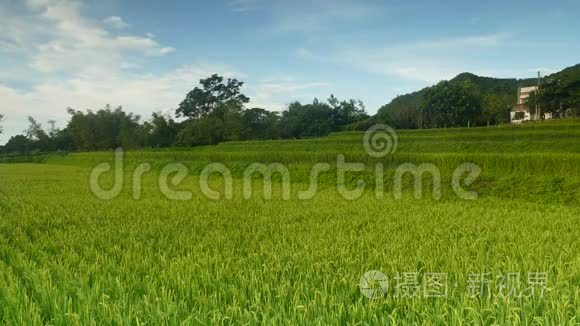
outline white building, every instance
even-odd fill
[[[532,86],[528,87],[518,87],[518,94],[517,103],[510,111],[510,121],[513,123],[520,123],[526,121],[533,120],[537,120],[535,108],[531,109],[527,107],[526,102],[531,93],[538,90],[538,86]],[[544,119],[552,119],[552,114],[550,113],[544,113]]]

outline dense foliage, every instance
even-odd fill
[[[516,102],[517,98],[516,94],[518,87],[537,85],[537,79],[502,79],[482,77],[467,73],[463,73],[448,81],[444,81],[434,86],[426,88],[420,91],[396,97],[392,102],[380,108],[376,116],[377,121],[386,122],[397,128],[405,129],[428,128],[436,128],[454,126],[486,126],[505,123],[509,122],[509,111]],[[542,112],[551,112],[559,116],[577,116],[580,112],[580,64],[543,78],[539,104]],[[528,107],[535,107],[535,95],[531,95]]]
[[[228,79],[227,83],[223,84],[224,78],[215,74],[208,78],[200,80],[203,89],[196,87],[186,95],[186,98],[180,104],[176,112],[177,117],[198,118],[205,117],[211,113],[224,103],[229,102],[240,104],[248,103],[250,99],[241,92],[241,88],[244,84],[236,79]]]
[[[534,92],[527,100],[527,105],[530,107],[538,106],[542,113],[551,113],[556,116],[576,116],[580,115],[580,65],[568,68],[557,74],[545,79],[539,93]]]
[[[245,108],[244,104],[250,99],[241,92],[242,82],[232,79],[225,81],[222,76],[214,75],[200,81],[202,88],[195,87],[181,103],[174,114],[183,120],[177,121],[167,115],[154,112],[149,120],[143,121],[140,116],[124,112],[122,107],[112,108],[108,105],[104,108],[96,111],[89,110],[85,112],[68,108],[70,119],[64,129],[58,131],[51,120],[48,131],[34,119],[29,116],[29,127],[25,134],[12,137],[4,147],[0,148],[0,152],[16,154],[21,154],[33,152],[106,150],[121,147],[127,149],[211,145],[226,141],[313,137],[327,135],[332,132],[344,130],[350,125],[368,119],[363,103],[353,100],[341,101],[331,95],[327,103],[314,100],[312,104],[293,103],[289,105],[288,109],[280,113],[260,108]]]

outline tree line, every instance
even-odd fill
[[[240,91],[244,83],[233,78],[225,80],[222,76],[215,74],[208,78],[200,80],[200,87],[196,87],[188,93],[175,112],[176,120],[167,114],[155,113],[148,119],[144,120],[138,115],[125,112],[122,107],[112,108],[109,104],[104,109],[83,111],[68,108],[69,119],[65,127],[61,129],[55,128],[55,121],[49,121],[47,128],[32,117],[28,118],[29,126],[23,134],[11,137],[5,146],[0,148],[0,152],[18,154],[38,152],[107,150],[122,147],[128,149],[211,145],[226,141],[318,137],[333,132],[355,128],[356,124],[369,119],[362,102],[353,100],[339,100],[332,95],[325,103],[316,99],[311,103],[305,104],[298,102],[290,103],[287,109],[281,112],[274,112],[261,108],[245,108],[250,99]]]
[[[227,141],[301,138],[325,136],[332,132],[348,130],[365,130],[373,124],[385,123],[399,129],[462,127],[496,125],[510,122],[509,111],[516,102],[516,89],[523,84],[531,85],[536,80],[496,79],[464,73],[449,81],[444,81],[420,91],[397,97],[388,104],[380,108],[375,116],[367,115],[363,102],[356,100],[340,100],[332,95],[325,101],[314,100],[310,103],[291,102],[283,112],[274,112],[261,108],[247,108],[250,99],[242,93],[243,82],[233,79],[227,79],[215,74],[200,81],[200,85],[189,92],[174,112],[175,119],[168,114],[154,113],[147,119],[124,111],[122,107],[113,108],[108,105],[104,109],[83,111],[67,108],[70,118],[65,127],[61,129],[55,128],[55,121],[49,121],[46,128],[30,116],[29,127],[23,134],[12,137],[5,146],[0,147],[0,153],[15,153],[106,150],[122,147],[128,149],[211,145]],[[543,113],[551,112],[553,116],[580,116],[580,64],[543,79],[540,92],[531,94],[527,101],[528,107],[535,108],[536,102]]]
[[[538,106],[540,114],[548,112],[556,116],[562,116],[569,115],[576,116],[580,115],[580,69],[573,69],[573,67],[564,70],[555,78],[549,78],[545,80],[538,91],[531,93],[527,100],[527,106],[534,108]]]
[[[482,126],[496,125],[509,122],[509,109],[516,103],[515,89],[512,95],[493,93],[484,93],[472,81],[443,81],[432,87],[427,88],[419,92],[399,97],[380,109],[376,119],[384,121],[396,128],[403,129],[436,128]]]

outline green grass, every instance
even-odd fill
[[[373,324],[404,323],[427,324],[578,324],[580,320],[580,244],[578,184],[580,156],[578,150],[580,121],[563,121],[515,127],[401,131],[399,152],[382,160],[368,158],[360,146],[361,133],[340,133],[327,138],[291,141],[237,142],[202,148],[128,152],[126,170],[143,162],[153,163],[154,171],[145,175],[142,199],[131,199],[130,172],[125,174],[127,186],[119,197],[106,202],[93,196],[87,184],[91,166],[112,159],[112,153],[81,153],[44,158],[45,164],[0,164],[0,321],[9,324],[267,324]],[[481,194],[477,201],[458,200],[447,187],[442,200],[415,200],[407,192],[402,200],[394,200],[389,185],[384,199],[377,199],[370,190],[354,201],[346,201],[337,193],[331,173],[323,176],[321,190],[312,200],[282,200],[276,185],[273,200],[265,200],[258,194],[248,201],[241,197],[241,180],[234,181],[234,199],[214,201],[202,196],[195,173],[207,162],[224,162],[238,178],[250,162],[287,162],[293,179],[292,193],[304,189],[312,162],[334,162],[340,151],[351,161],[361,160],[369,169],[352,176],[350,187],[360,178],[374,182],[373,165],[382,161],[387,168],[384,179],[388,181],[399,162],[432,162],[441,167],[445,185],[453,168],[466,160],[483,166],[480,180],[470,187]],[[504,298],[497,295],[498,279],[493,278],[491,297],[469,297],[469,273],[491,272],[495,278],[502,272],[520,272],[522,287],[527,287],[527,272],[545,272],[548,277],[546,294]],[[448,295],[442,298],[393,296],[396,273],[417,272],[421,279],[428,273],[448,273]],[[192,173],[177,189],[193,191],[193,199],[186,201],[170,201],[159,192],[157,173],[166,162],[184,162]],[[385,298],[370,300],[361,295],[358,285],[361,276],[369,270],[380,270],[390,278],[391,286]],[[212,186],[219,190],[223,185],[212,178]]]

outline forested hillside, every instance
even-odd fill
[[[509,122],[509,110],[517,101],[517,87],[533,86],[538,84],[537,78],[521,79],[504,79],[478,76],[470,73],[462,73],[448,81],[443,81],[433,86],[425,88],[419,91],[399,96],[379,109],[375,118],[378,121],[384,121],[395,127],[406,129],[447,127],[456,126],[501,124]],[[556,115],[578,115],[580,106],[580,64],[544,77],[540,80],[544,96],[540,95],[540,102],[543,112],[550,112]],[[531,102],[530,106],[535,106],[535,102]],[[535,96],[532,96],[531,101],[535,101]]]

